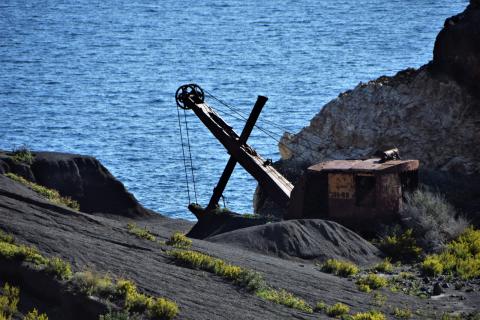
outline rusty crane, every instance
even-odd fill
[[[401,209],[404,192],[417,188],[419,160],[399,160],[398,150],[392,150],[379,154],[379,158],[360,160],[337,160],[319,163],[308,168],[295,186],[274,168],[271,162],[261,157],[247,142],[258,118],[268,98],[259,95],[240,135],[235,132],[232,127],[225,122],[215,110],[205,103],[204,91],[197,84],[189,84],[179,87],[176,93],[176,101],[179,108],[192,111],[231,155],[207,206],[200,212],[204,214],[216,208],[237,162],[257,180],[259,184],[278,205],[288,209],[284,219],[317,218],[336,220],[348,226],[357,226],[369,223],[373,220],[384,220],[394,217]],[[199,218],[200,213],[196,206],[189,205],[189,209]]]

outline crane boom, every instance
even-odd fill
[[[246,142],[264,103],[266,102],[266,97],[260,96],[244,129],[240,137],[210,106],[203,102],[203,90],[200,98],[198,93],[199,87],[198,89],[185,91],[180,98],[183,108],[192,110],[195,114],[202,122],[222,144],[231,156],[223,174],[207,208],[213,209],[212,204],[216,205],[221,194],[236,163],[237,162],[256,179],[263,189],[280,205],[286,207],[289,202],[293,185],[271,165],[271,162],[267,161],[263,158],[250,146]],[[178,90],[177,92],[177,103],[178,101]]]

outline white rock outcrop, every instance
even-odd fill
[[[296,162],[311,164],[332,159],[362,158],[379,150],[395,147],[400,149],[402,157],[420,159],[422,167],[435,170],[445,170],[469,175],[480,173],[480,101],[471,95],[469,91],[447,76],[434,76],[427,66],[417,70],[409,69],[398,73],[393,77],[383,77],[367,83],[361,83],[354,89],[341,94],[323,107],[311,121],[309,125],[296,134],[285,133],[279,145],[282,160],[292,160]]]

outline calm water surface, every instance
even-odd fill
[[[3,0],[0,4],[0,149],[10,150],[23,144],[35,150],[61,151],[92,155],[101,160],[145,206],[170,216],[194,219],[185,208],[188,202],[174,94],[179,85],[193,81],[247,114],[259,94],[270,97],[259,121],[260,125],[279,134],[284,130],[295,132],[305,126],[324,104],[346,89],[384,74],[391,75],[407,67],[418,67],[431,59],[434,40],[446,18],[463,10],[468,0],[420,0],[258,1],[250,0],[182,2],[178,1],[19,1]],[[192,153],[199,204],[206,204],[228,158],[223,148],[192,114],[188,114]],[[225,192],[227,206],[241,212],[252,212],[252,196],[256,183],[243,169],[237,168]],[[277,142],[255,129],[249,142],[265,157],[278,159]],[[239,133],[244,122],[225,113],[225,117]],[[212,106],[229,111],[213,101],[207,100]]]

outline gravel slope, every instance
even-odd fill
[[[0,229],[13,233],[19,242],[36,245],[43,254],[60,256],[70,261],[77,270],[85,267],[134,279],[142,290],[154,295],[165,296],[176,301],[181,309],[180,319],[317,319],[322,316],[318,314],[308,314],[262,300],[209,273],[176,265],[166,253],[169,248],[160,244],[137,238],[127,232],[126,223],[131,220],[121,216],[98,216],[74,211],[50,204],[28,189],[0,175]],[[317,267],[307,261],[303,262],[286,260],[245,250],[233,246],[194,239],[194,249],[204,251],[233,263],[262,272],[271,286],[288,290],[305,299],[311,304],[323,299],[328,304],[343,302],[351,306],[353,311],[370,310],[373,295],[359,292],[352,281],[320,272]],[[384,290],[389,306],[408,306],[412,310],[473,310],[480,301],[478,293],[472,293],[464,300],[453,298],[434,300],[425,300]],[[147,225],[160,240],[167,239],[174,230],[186,231],[192,226],[189,222],[156,216],[137,218],[136,223],[141,226]],[[389,310],[387,304],[383,310]]]

